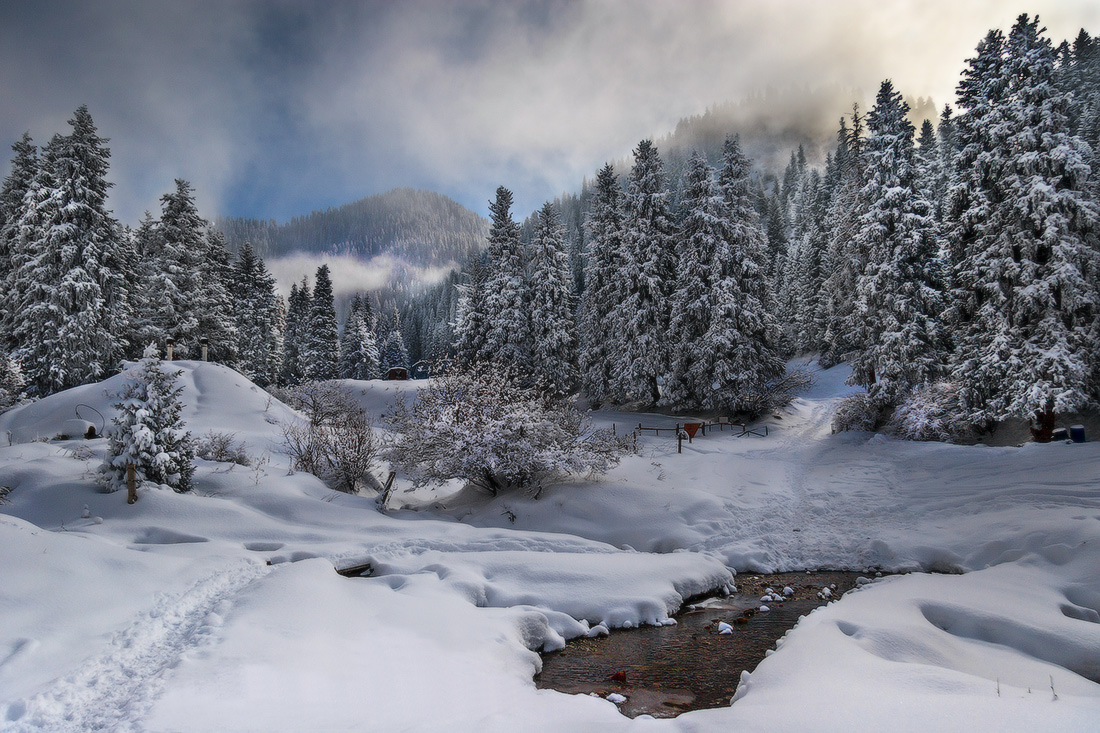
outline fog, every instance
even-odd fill
[[[39,144],[62,131],[76,106],[86,103],[113,151],[111,204],[122,221],[134,224],[180,176],[195,184],[202,214],[283,219],[402,185],[437,190],[482,213],[497,184],[513,189],[520,218],[563,191],[574,190],[604,162],[627,157],[640,138],[668,134],[679,119],[774,88],[844,88],[871,96],[886,77],[905,95],[952,103],[958,72],[989,28],[1008,28],[1020,12],[1038,13],[1056,43],[1082,28],[1100,33],[1100,5],[1091,0],[1048,0],[1028,2],[917,0],[793,0],[709,2],[685,0],[496,2],[469,0],[378,2],[151,2],[102,0],[92,3],[43,0],[0,6],[0,140],[10,145],[27,129]],[[848,110],[847,104],[830,113],[829,125]]]

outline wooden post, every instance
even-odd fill
[[[127,501],[128,504],[134,504],[137,500],[137,491],[136,468],[134,464],[129,464],[127,467],[127,488],[128,492]]]
[[[682,441],[683,433],[678,430],[677,432],[678,448],[678,454],[682,452]]]
[[[174,344],[174,338],[166,338],[166,360],[169,361],[173,360]]]
[[[201,357],[204,362],[208,360],[208,339],[209,338],[205,337],[200,338],[201,352]]]
[[[612,428],[613,437],[616,436],[616,425],[614,422]]]

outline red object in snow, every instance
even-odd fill
[[[685,423],[684,426],[685,431],[689,434],[689,438],[693,438],[700,428],[702,423],[694,422],[691,423]]]

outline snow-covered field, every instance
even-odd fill
[[[0,509],[0,729],[201,731],[470,730],[484,731],[745,730],[1100,730],[1100,443],[1035,445],[1013,448],[905,443],[867,434],[830,435],[830,415],[845,387],[843,368],[820,373],[815,388],[769,424],[769,437],[734,438],[728,430],[697,438],[678,455],[673,438],[645,436],[636,455],[605,476],[548,487],[539,497],[396,494],[421,509],[378,514],[372,498],[334,494],[309,475],[291,474],[276,447],[277,423],[294,415],[236,372],[211,364],[180,362],[189,429],[235,433],[257,460],[253,467],[199,461],[192,495],[147,488],[132,507],[122,493],[100,494],[93,478],[106,441],[34,442],[57,434],[82,402],[106,413],[119,378],[60,394],[0,417],[0,478],[12,491]],[[809,568],[966,571],[948,575],[911,574],[880,579],[807,616],[741,686],[730,708],[685,714],[673,720],[627,719],[607,700],[535,689],[537,651],[604,625],[661,623],[690,595],[735,582],[729,569],[762,571]],[[352,385],[376,414],[406,385],[359,381]],[[595,419],[619,427],[676,423],[673,418],[600,412]],[[333,569],[368,562],[376,569],[372,578],[343,579]]]

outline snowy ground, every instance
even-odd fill
[[[80,388],[0,416],[0,437],[11,431],[12,445],[0,448],[0,484],[12,490],[0,513],[4,566],[0,591],[0,730],[556,730],[1091,730],[1100,727],[1100,443],[993,448],[904,443],[866,434],[830,435],[829,420],[845,376],[840,368],[821,373],[816,387],[769,425],[770,436],[734,438],[729,431],[698,437],[678,456],[673,438],[645,436],[636,455],[604,477],[548,487],[539,497],[451,495],[387,517],[375,512],[373,498],[335,495],[310,476],[290,474],[274,443],[277,422],[294,416],[238,374],[216,365],[181,362],[190,430],[234,432],[261,462],[256,468],[200,462],[194,494],[146,489],[133,507],[120,494],[100,495],[92,478],[106,441],[33,442],[56,435],[81,402],[109,415],[108,383]],[[538,648],[553,648],[593,627],[661,623],[690,595],[732,583],[731,571],[821,567],[964,571],[961,575],[904,574],[873,583],[806,617],[740,687],[734,706],[661,720],[625,719],[610,701],[535,689]],[[405,386],[367,382],[353,385],[376,414]],[[618,426],[673,424],[672,418],[600,412],[596,420]],[[345,579],[332,569],[370,561],[373,578]]]

